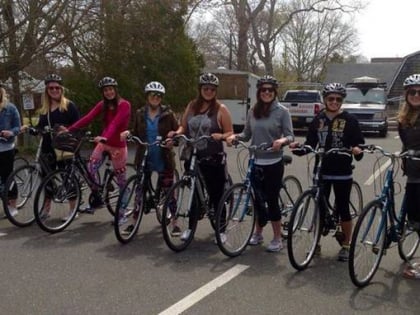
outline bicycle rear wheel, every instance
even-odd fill
[[[282,186],[280,190],[279,197],[279,203],[282,215],[282,236],[287,239],[288,233],[288,225],[293,208],[295,203],[299,197],[302,193],[302,187],[299,179],[292,175],[288,175],[283,178]]]
[[[419,232],[411,229],[407,227],[407,222],[406,220],[403,228],[401,237],[398,243],[398,251],[400,256],[402,260],[407,261],[408,261],[413,257],[419,246],[420,240],[419,236]]]
[[[363,208],[363,194],[360,185],[355,181],[353,181],[350,196],[349,209],[351,217],[354,218],[358,216],[361,212]]]
[[[320,217],[318,205],[313,190],[307,190],[299,197],[292,211],[288,228],[288,236],[287,240],[288,250],[288,254],[290,262],[294,268],[300,271],[306,269],[315,254],[316,246],[319,242],[320,234]]]
[[[81,195],[79,183],[76,177],[71,175],[65,170],[56,170],[46,176],[37,190],[35,195],[34,208],[35,217],[38,224],[43,230],[52,233],[56,233],[62,231],[72,222],[76,215],[80,204]]]
[[[30,165],[23,165],[12,172],[8,178],[5,185],[4,208],[5,213],[9,221],[13,224],[19,227],[25,227],[30,225],[35,221],[34,210],[34,201],[35,193],[41,182],[42,178],[38,169]],[[18,211],[17,213],[10,213],[8,206],[10,202],[9,197],[11,192],[16,189],[17,189],[16,207]]]
[[[192,211],[197,211],[198,207],[194,190],[192,189],[191,180],[189,179],[181,179],[172,186],[168,192],[162,210],[162,221],[161,225],[164,239],[168,247],[174,251],[178,252],[186,249],[193,239],[197,226],[197,221],[198,217],[194,217]]]
[[[118,185],[117,178],[113,172],[111,172],[107,178],[106,182],[104,184],[104,202],[110,214],[113,216],[115,215],[115,211],[120,193],[120,189]]]
[[[375,200],[368,203],[360,215],[358,220],[355,226],[350,247],[349,256],[349,272],[351,280],[356,286],[361,287],[366,286],[370,281],[376,272],[384,252],[386,237],[387,226],[386,213],[382,212],[384,211],[382,202],[378,200]]]
[[[123,244],[127,243],[133,239],[137,233],[143,216],[144,204],[144,195],[143,186],[137,175],[134,175],[128,179],[126,184],[121,193],[118,201],[114,218],[114,229],[116,237]]]
[[[215,216],[216,222],[215,231],[217,243],[221,251],[226,255],[230,257],[234,257],[239,255],[245,250],[252,235],[255,223],[254,199],[252,193],[249,192],[244,184],[239,183],[231,186],[224,194],[220,202]]]

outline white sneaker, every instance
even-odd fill
[[[17,216],[18,214],[18,210],[15,208],[11,206],[8,206],[9,214],[13,217]]]
[[[266,249],[266,251],[271,252],[279,252],[283,247],[282,240],[277,240],[273,239],[269,244]]]
[[[260,234],[256,234],[254,233],[251,237],[251,239],[249,241],[249,245],[258,245],[262,243],[263,241],[263,236]]]
[[[190,229],[186,229],[182,234],[180,238],[183,241],[187,241],[190,237],[192,230]]]

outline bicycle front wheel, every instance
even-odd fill
[[[350,196],[349,205],[349,209],[351,217],[354,218],[358,216],[361,212],[363,208],[363,194],[360,185],[355,181],[353,181]]]
[[[160,188],[160,196],[158,197],[158,201],[156,207],[156,217],[160,225],[162,222],[162,211],[166,195],[168,191],[168,190],[165,191],[164,189]],[[178,182],[180,177],[177,169],[174,169],[174,174],[173,183],[174,183]],[[175,197],[177,193],[175,191],[174,193]]]
[[[349,272],[351,280],[356,286],[361,287],[366,286],[370,281],[376,272],[384,252],[386,237],[387,225],[386,214],[384,211],[382,202],[378,200],[374,200],[367,204],[363,210],[355,226],[350,247],[349,256]]]
[[[137,175],[134,175],[128,179],[126,184],[121,193],[118,201],[114,218],[114,229],[116,237],[123,244],[127,243],[133,239],[137,233],[143,216],[144,204],[144,193],[142,184]]]
[[[407,220],[406,219],[402,232],[401,237],[398,243],[398,251],[401,258],[403,260],[408,262],[414,255],[418,248],[420,243],[419,232],[408,228],[407,224]]]
[[[216,214],[216,221],[215,230],[217,243],[221,251],[226,255],[230,257],[234,257],[239,255],[245,250],[252,235],[255,223],[254,199],[252,194],[243,183],[239,183],[231,186],[224,194],[219,204]]]
[[[71,176],[66,170],[56,170],[46,176],[37,190],[35,195],[34,208],[35,217],[38,224],[43,230],[53,234],[61,231],[68,227],[75,217],[79,208],[81,197],[79,182],[75,176]]]
[[[5,213],[9,221],[13,224],[19,227],[25,227],[30,225],[35,221],[34,210],[34,201],[35,193],[39,186],[42,179],[40,172],[36,167],[29,165],[24,165],[14,170],[7,179],[5,186],[4,207]],[[10,204],[10,200],[16,193],[16,207],[18,211],[17,213],[10,213],[8,205]]]
[[[114,173],[110,172],[104,184],[104,202],[110,214],[113,216],[115,215],[115,211],[120,193],[120,189],[118,185],[117,179]]]
[[[279,197],[279,203],[282,215],[282,236],[287,239],[288,233],[288,225],[292,211],[296,201],[302,193],[302,186],[298,178],[292,175],[288,175],[283,178],[282,186],[280,190]]]
[[[170,188],[166,196],[162,211],[162,221],[161,225],[164,239],[168,247],[174,251],[178,252],[186,249],[193,239],[197,225],[198,217],[193,214],[192,211],[198,211],[198,207],[195,194],[191,184],[191,180],[187,179],[181,179]]]
[[[294,268],[300,271],[306,269],[315,254],[316,246],[319,242],[320,234],[320,217],[318,205],[313,190],[307,190],[298,199],[292,211],[288,227],[288,236],[287,240],[288,250],[288,254],[290,262]]]

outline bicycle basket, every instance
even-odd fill
[[[54,149],[56,149],[68,152],[72,152],[72,153],[76,152],[80,142],[80,139],[73,134],[69,132],[58,133],[53,139],[53,143],[52,144]]]

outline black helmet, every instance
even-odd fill
[[[101,79],[98,84],[98,88],[101,89],[107,86],[118,86],[118,84],[116,80],[114,78],[106,76]]]
[[[329,83],[324,86],[322,93],[323,97],[325,97],[329,94],[333,94],[332,93],[341,95],[344,99],[346,96],[346,90],[344,86],[340,83]]]
[[[59,75],[55,74],[50,74],[46,76],[44,80],[45,85],[46,85],[51,82],[56,82],[61,85],[62,85],[63,81],[61,77]]]
[[[205,73],[199,76],[199,84],[200,86],[205,85],[212,85],[218,87],[219,83],[219,80],[217,76],[211,73]]]
[[[272,85],[276,88],[278,88],[279,84],[277,80],[277,79],[272,76],[268,75],[265,75],[258,79],[257,84],[257,88],[259,88],[264,84],[268,84]]]
[[[411,86],[420,86],[420,74],[413,74],[406,78],[403,84],[404,89],[406,89],[410,87]]]

